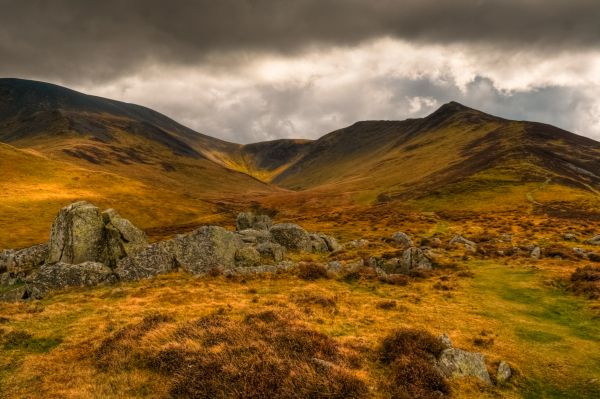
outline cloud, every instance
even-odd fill
[[[291,55],[332,46],[356,46],[373,39],[388,37],[423,44],[463,44],[486,45],[513,51],[542,51],[548,55],[563,51],[600,48],[600,3],[596,0],[374,0],[175,0],[167,2],[160,0],[56,0],[52,1],[18,0],[0,0],[0,73],[4,75],[35,76],[76,81],[106,81],[132,73],[143,66],[159,64],[182,65],[211,64],[216,68],[226,68],[258,53]]]

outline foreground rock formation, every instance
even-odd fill
[[[234,272],[242,270],[257,272],[288,268],[289,264],[283,262],[288,251],[323,252],[333,252],[342,248],[335,238],[321,233],[309,233],[298,225],[286,223],[274,225],[268,216],[242,212],[236,219],[237,231],[233,232],[217,226],[204,226],[190,233],[149,245],[145,233],[112,209],[101,212],[100,208],[82,200],[67,206],[60,210],[52,226],[49,242],[21,250],[6,250],[0,253],[0,299],[11,300],[43,297],[51,291],[74,286],[89,286],[120,281],[132,281],[167,273],[180,269],[195,275],[209,273],[216,269],[222,272]]]

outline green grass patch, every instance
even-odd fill
[[[2,340],[3,342],[3,348],[6,350],[24,350],[29,352],[42,353],[48,352],[62,343],[62,338],[54,337],[38,338],[23,330],[16,330],[5,334]]]

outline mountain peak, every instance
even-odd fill
[[[451,101],[449,102],[444,104],[439,108],[432,114],[454,114],[459,112],[468,111],[472,111],[473,109],[466,106],[455,101]]]

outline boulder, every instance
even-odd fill
[[[27,290],[25,284],[20,285],[16,286],[5,289],[0,288],[0,301],[7,302],[15,302],[27,298]]]
[[[328,247],[326,242],[325,241],[320,235],[315,233],[313,233],[309,234],[310,237],[311,247],[310,251],[313,252],[326,252],[328,251]]]
[[[188,234],[179,236],[173,240],[175,257],[179,265],[185,270],[193,274],[199,274],[207,272],[215,267],[228,268],[235,267],[235,257],[238,249],[243,248],[243,243],[239,236],[218,226],[204,226]]]
[[[500,385],[507,383],[510,379],[512,375],[512,371],[510,365],[504,361],[500,361],[497,371],[496,378],[497,383]]]
[[[266,242],[256,246],[256,250],[259,252],[262,257],[266,257],[276,262],[280,262],[283,261],[286,255],[286,248],[278,244],[270,242]]]
[[[413,246],[413,242],[411,238],[406,233],[402,232],[397,232],[393,234],[392,238],[396,244],[397,244],[403,247],[411,247]]]
[[[258,244],[271,241],[271,235],[268,230],[246,229],[236,232],[244,243],[254,244]]]
[[[49,251],[46,263],[56,263],[60,262],[74,264],[90,261],[106,263],[108,259],[107,246],[104,230],[104,223],[99,208],[85,201],[81,201],[70,205],[61,209],[52,226],[49,243]]]
[[[312,243],[310,235],[302,228],[296,224],[288,223],[280,223],[272,226],[270,230],[271,235],[274,242],[283,246],[288,250],[297,251],[311,251],[312,247]]]
[[[479,353],[463,351],[463,350],[455,348],[444,349],[438,360],[438,366],[443,375],[450,378],[475,377],[479,379],[483,382],[491,385],[491,380],[485,364],[485,359],[483,355]]]
[[[251,246],[246,246],[237,250],[235,257],[235,262],[237,266],[242,267],[251,267],[259,265],[261,261],[261,256],[257,249]]]
[[[19,250],[6,250],[0,253],[0,273],[7,272],[14,276],[24,277],[44,263],[48,254],[48,244],[40,244],[32,247]]]
[[[122,280],[127,281],[139,280],[174,271],[177,267],[177,263],[175,257],[175,253],[172,241],[162,241],[148,246],[140,252],[132,256],[126,257],[118,261],[115,270],[116,275]]]
[[[327,247],[327,250],[331,252],[335,252],[340,250],[343,248],[334,237],[325,234],[319,233],[319,237],[324,241]]]
[[[597,235],[592,238],[586,241],[585,243],[591,245],[600,245],[600,235]]]
[[[115,263],[120,259],[126,256],[132,256],[144,250],[148,245],[146,234],[135,226],[128,220],[123,218],[113,209],[108,209],[102,213],[103,220],[106,236],[108,251],[108,256],[111,262]]]
[[[431,261],[430,261],[422,250],[418,248],[413,247],[404,251],[402,256],[401,263],[401,272],[407,273],[413,270],[430,270],[432,267]]]
[[[117,278],[109,267],[101,263],[95,262],[84,262],[80,264],[70,264],[62,263],[46,264],[42,266],[27,279],[27,292],[29,297],[36,299],[42,298],[52,291],[70,287],[96,286],[102,283],[111,283],[116,282]]]
[[[251,212],[242,212],[244,213],[239,213],[236,219],[236,230],[240,231],[248,229],[261,230],[268,230],[272,227],[272,222],[269,216],[265,215],[257,215]]]

